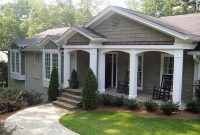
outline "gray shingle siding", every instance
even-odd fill
[[[110,17],[104,21],[100,24],[95,27],[94,30],[99,33],[104,35],[105,36],[111,40],[109,41],[174,41],[174,38],[148,27],[135,21],[129,20],[128,18],[121,16],[117,14],[114,14],[114,15]]]
[[[88,42],[89,44],[90,41],[91,40],[86,37],[78,33],[76,34],[69,39],[68,40],[67,42],[69,43],[73,42],[71,43],[76,42]]]

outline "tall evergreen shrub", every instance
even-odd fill
[[[78,76],[76,71],[74,68],[73,71],[72,71],[70,79],[68,80],[69,82],[70,88],[75,89],[77,89],[79,86]]]
[[[59,87],[58,74],[57,68],[55,67],[53,67],[51,74],[49,86],[48,91],[48,100],[51,101],[55,101],[59,93],[59,89],[58,91]]]
[[[86,72],[84,80],[83,92],[82,94],[83,100],[82,98],[83,107],[84,109],[89,110],[96,109],[97,107],[97,89],[98,85],[97,84],[97,80],[92,70],[89,68]]]

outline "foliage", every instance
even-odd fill
[[[178,111],[179,105],[178,103],[175,103],[171,100],[170,100],[166,102],[161,105],[161,109],[163,112],[165,114],[169,116],[170,114],[171,116],[173,112]]]
[[[70,88],[75,89],[77,89],[79,86],[78,76],[76,71],[74,68],[73,71],[72,71],[70,79],[68,80],[69,82]]]
[[[143,12],[145,14],[153,16],[158,16],[158,17],[162,16],[166,16],[175,15],[184,14],[195,13],[200,12],[200,1],[192,0],[144,0],[139,2],[138,0],[126,0],[126,4],[129,8],[134,10]]]
[[[0,87],[7,87],[8,85],[8,63],[4,61],[0,61]]]
[[[16,98],[16,94],[17,96],[21,91],[22,90],[18,87],[14,86],[10,86],[8,87],[2,87],[0,90],[0,99],[6,99],[11,100]]]
[[[192,101],[190,102],[186,105],[187,109],[186,110],[190,112],[196,113],[200,113],[200,102],[196,101]]]
[[[13,128],[5,126],[6,125],[2,122],[0,122],[0,135],[13,135],[17,128],[18,127],[13,127]]]
[[[200,131],[200,121],[198,120],[187,120],[173,119],[157,118],[149,116],[143,116],[132,113],[120,112],[95,111],[95,112],[76,113],[68,115],[64,115],[64,116],[60,118],[60,123],[64,126],[82,135],[178,135],[182,134],[187,135],[199,135]]]
[[[200,88],[196,89],[195,95],[198,101],[200,102]]]
[[[59,93],[59,89],[58,91],[59,87],[58,74],[57,68],[55,67],[53,67],[51,74],[49,85],[48,92],[48,100],[51,101],[55,101],[56,100]]]
[[[42,102],[43,100],[42,96],[43,98],[43,94],[39,92],[33,90],[31,91],[25,91],[24,93],[24,97],[27,101],[28,105],[36,105]]]
[[[114,105],[117,106],[123,106],[124,105],[124,101],[123,97],[118,97],[114,98]]]
[[[2,88],[0,92],[0,114],[7,112],[12,112],[17,110],[21,108],[23,103],[23,94],[19,88],[15,87],[4,87],[6,88]]]
[[[113,105],[114,101],[114,100],[113,96],[112,96],[108,94],[102,94],[101,97],[101,103],[104,105]]]
[[[135,99],[127,99],[125,102],[125,104],[129,109],[134,110],[139,108],[138,101]]]
[[[97,84],[97,80],[92,70],[89,68],[86,72],[84,79],[83,90],[82,94],[83,100],[82,98],[83,108],[87,110],[93,109],[96,109],[97,107],[97,89],[98,85]]]
[[[146,101],[145,100],[144,104],[147,110],[147,111],[152,112],[156,111],[158,108],[158,104],[154,101],[150,99]]]

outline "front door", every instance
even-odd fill
[[[106,88],[111,88],[115,87],[116,89],[117,81],[117,53],[108,53],[110,54],[106,54],[106,58],[105,71],[105,84]]]

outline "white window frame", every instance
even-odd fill
[[[10,71],[12,74],[21,75],[21,54],[19,50],[11,50],[10,53],[10,66],[11,64],[10,68],[11,66]],[[19,69],[19,72],[17,72],[17,67],[16,56],[17,52],[19,56],[19,62],[18,60],[19,67],[18,65]],[[13,63],[13,59],[12,55],[14,52],[15,56],[14,55],[15,59],[15,62],[14,60],[15,68],[14,66],[15,70],[13,72],[13,65],[12,61]]]
[[[164,73],[164,58],[167,57],[173,57],[174,59],[174,56],[170,54],[162,53],[161,54],[161,59],[160,72],[160,82],[161,84],[162,76]],[[171,75],[175,74],[173,73],[174,74],[169,74]],[[174,66],[174,65],[173,64],[173,66]],[[174,70],[174,67],[173,68]]]
[[[143,69],[144,61],[144,57],[143,52],[142,54],[138,54],[138,62],[139,60],[139,56],[143,57],[142,58],[141,63],[141,87],[137,87],[138,90],[143,90]],[[136,72],[138,73],[138,71]],[[138,63],[138,65],[139,65],[139,64]],[[138,75],[139,74],[137,74],[137,75]]]
[[[43,65],[43,85],[44,87],[48,87],[49,85],[50,77],[49,79],[47,78],[46,77],[45,61],[45,54],[49,53],[50,55],[50,74],[51,72],[53,67],[52,66],[52,56],[53,54],[57,54],[58,56],[58,71],[59,79],[59,83],[61,83],[61,53],[56,49],[43,49],[43,63],[42,61]]]

